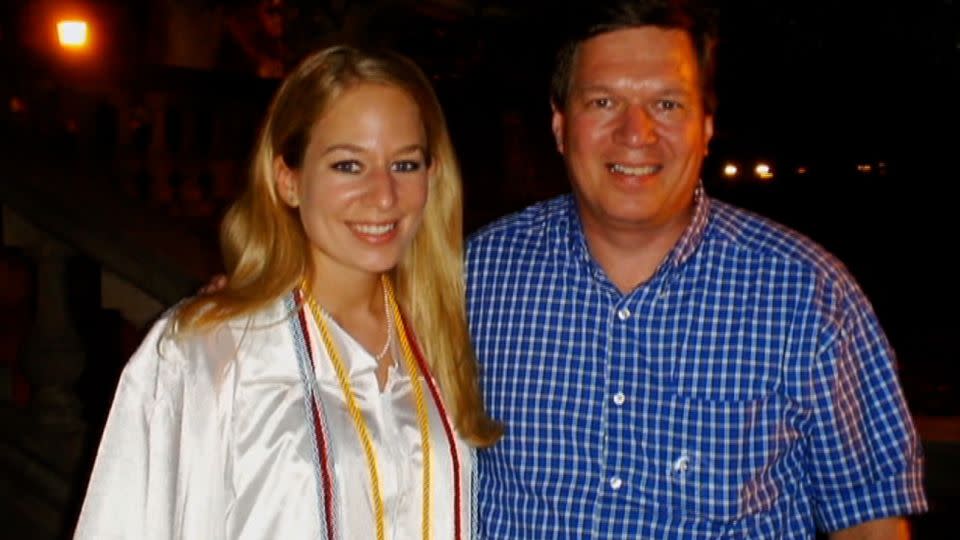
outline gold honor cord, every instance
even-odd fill
[[[429,540],[431,527],[430,520],[431,496],[431,454],[429,420],[427,412],[426,401],[419,375],[419,366],[415,359],[409,343],[403,318],[396,303],[393,289],[389,279],[384,275],[382,279],[382,284],[387,291],[391,306],[393,316],[400,339],[402,354],[414,391],[418,421],[420,429],[421,443],[423,450],[423,483],[422,534],[424,540]],[[422,374],[425,378],[429,374]]]
[[[385,525],[384,506],[376,458],[369,432],[353,393],[342,359],[331,338],[324,311],[320,308],[305,281],[300,286],[305,299],[319,328],[323,342],[346,400],[349,413],[359,437],[364,451],[371,479],[376,526],[376,540],[385,540]],[[420,380],[418,363],[414,360],[389,278],[384,275],[381,279],[401,341],[404,363],[408,371],[415,397],[417,417],[420,431],[423,454],[423,507],[422,532],[424,540],[430,540],[430,519],[431,453],[429,429],[429,420],[425,397]]]

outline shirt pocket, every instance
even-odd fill
[[[780,434],[781,405],[775,394],[748,400],[712,400],[673,394],[663,399],[655,421],[654,446],[648,447],[648,485],[652,485],[658,502],[667,506],[670,511],[691,517],[728,522],[771,510],[781,495],[775,476],[782,445]]]

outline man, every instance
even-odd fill
[[[486,227],[471,238],[468,249],[468,295],[470,321],[489,412],[508,426],[503,442],[479,453],[481,537],[487,538],[812,538],[819,529],[834,538],[904,538],[909,534],[902,515],[925,511],[919,442],[898,385],[891,350],[866,299],[842,265],[814,243],[774,223],[708,197],[698,178],[713,130],[713,32],[698,12],[682,3],[652,0],[624,2],[597,11],[599,18],[581,17],[585,30],[560,53],[552,87],[553,133],[568,170],[573,193],[535,205]]]

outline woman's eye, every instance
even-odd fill
[[[406,173],[419,171],[422,166],[422,162],[415,160],[403,160],[394,163],[392,168],[396,172]]]
[[[353,174],[361,173],[362,167],[359,162],[352,160],[346,160],[344,161],[339,161],[332,164],[331,168],[339,172]]]

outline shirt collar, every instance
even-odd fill
[[[585,236],[581,219],[575,197],[572,193],[565,196],[564,220],[561,225],[566,227],[565,237],[568,243],[566,247],[566,252],[589,265],[597,265],[590,253]]]
[[[693,215],[690,223],[665,260],[665,264],[670,264],[675,268],[683,265],[695,252],[703,239],[708,224],[711,204],[710,199],[705,192],[701,181],[695,189],[693,207]]]
[[[705,234],[709,219],[711,205],[710,198],[706,194],[701,180],[694,193],[693,212],[691,221],[677,242],[661,264],[657,274],[665,267],[676,268],[682,265],[695,253]],[[569,252],[593,265],[597,264],[590,254],[575,198],[571,193],[566,196],[565,221]]]

